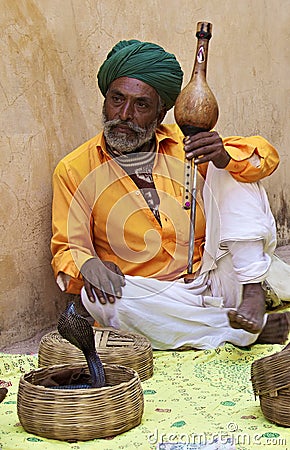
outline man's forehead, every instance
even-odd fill
[[[133,95],[137,97],[147,97],[153,99],[158,99],[159,95],[153,87],[139,79],[127,77],[121,77],[116,79],[111,83],[109,87],[108,92],[122,93],[124,95]]]

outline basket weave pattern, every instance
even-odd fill
[[[153,375],[153,354],[150,341],[142,335],[130,333],[109,328],[98,328],[94,327],[95,344],[97,353],[103,363],[114,364],[125,366],[137,371],[141,381],[145,381]],[[69,363],[81,363],[85,362],[85,358],[82,352],[76,347],[71,344],[58,333],[58,331],[54,331],[44,335],[40,343],[38,355],[38,363],[39,367],[43,367],[60,364]]]
[[[61,370],[68,368],[74,370],[83,367],[88,371],[87,366],[79,364],[67,364],[63,365],[40,368],[30,372],[21,377],[19,385],[17,404],[17,409],[20,422],[26,431],[43,437],[67,441],[86,440],[114,436],[124,432],[140,424],[144,407],[144,399],[140,379],[136,371],[122,366],[104,364],[107,386],[102,388],[78,389],[73,390],[61,389],[53,389],[39,385],[42,379]]]
[[[251,378],[253,389],[255,396],[259,396],[261,409],[265,417],[269,420],[275,423],[283,426],[290,427],[290,374],[289,370],[290,364],[290,348],[287,347],[280,352],[260,359],[253,362],[251,368]]]

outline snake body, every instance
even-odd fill
[[[58,323],[58,330],[61,336],[72,344],[79,348],[83,353],[86,359],[91,377],[91,383],[89,384],[58,386],[58,388],[76,389],[77,388],[99,388],[105,386],[106,382],[103,365],[96,351],[93,330],[91,326],[85,318],[76,313],[74,302],[70,302],[64,312],[60,316]]]

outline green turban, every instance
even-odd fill
[[[178,95],[181,89],[183,73],[179,64],[174,55],[165,51],[163,48],[156,44],[134,40],[127,41],[123,40],[114,46],[107,56],[107,58],[100,68],[97,76],[99,88],[104,96],[105,96],[110,85],[115,79],[122,77],[136,78],[146,83],[155,89],[165,103],[167,111],[173,106]]]

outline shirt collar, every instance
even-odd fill
[[[160,143],[166,140],[168,140],[174,143],[178,144],[178,142],[172,135],[167,128],[161,125],[161,126],[156,129],[155,136],[156,136],[157,152],[159,151],[159,147]],[[105,159],[112,159],[112,158],[107,151],[106,146],[104,135],[103,131],[97,135],[96,140],[96,147],[100,152],[100,153],[104,158]]]
[[[156,129],[156,136],[157,144],[165,140],[169,140],[173,142],[174,143],[178,144],[178,142],[177,140],[173,138],[172,133],[169,132],[168,128],[167,128],[162,125]],[[158,146],[159,148],[159,145]]]

